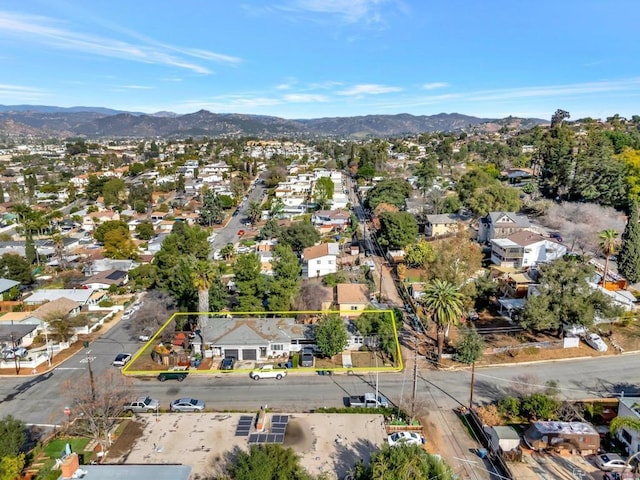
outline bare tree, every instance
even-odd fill
[[[144,302],[138,311],[132,316],[132,324],[141,331],[148,330],[154,331],[165,323],[177,310],[175,299],[170,295],[163,291],[159,290],[151,290],[144,296]]]
[[[70,433],[94,440],[100,444],[103,453],[111,446],[110,435],[119,423],[124,412],[124,405],[131,395],[131,380],[115,371],[109,370],[95,379],[90,373],[85,376],[79,376],[64,382],[62,386],[64,394],[68,398],[74,420],[69,427]]]
[[[559,204],[555,203],[549,206],[544,216],[540,217],[541,224],[550,229],[559,231],[563,238],[565,244],[572,250],[582,254],[599,252],[599,232],[611,229],[618,231],[623,231],[626,223],[624,214],[610,207],[605,207],[590,203],[580,203],[564,202]]]

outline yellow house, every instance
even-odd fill
[[[452,234],[454,234],[458,231],[459,220],[457,216],[448,214],[439,214],[435,215],[426,215],[425,235],[429,237],[435,237]]]
[[[363,284],[348,284],[338,284],[336,287],[336,304],[340,314],[348,317],[359,316],[361,311],[365,310],[369,302],[369,290],[367,285]]]

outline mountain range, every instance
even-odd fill
[[[387,137],[438,131],[448,132],[477,130],[488,132],[496,131],[505,126],[511,129],[525,129],[548,122],[540,119],[508,117],[504,119],[482,118],[455,113],[443,113],[417,116],[408,114],[355,116],[308,119],[287,119],[271,116],[240,114],[220,114],[202,110],[193,113],[181,115],[170,112],[159,112],[152,114],[122,111],[99,107],[73,107],[67,108],[51,106],[23,105],[8,106],[0,105],[0,137],[76,137],[99,138],[204,137],[231,137],[252,136],[260,138],[287,137],[302,138],[325,137]]]

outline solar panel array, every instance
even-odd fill
[[[277,443],[281,444],[284,442],[285,432],[289,419],[289,415],[273,415],[271,421],[271,433],[259,433],[249,434],[248,444],[273,443]]]
[[[238,425],[236,429],[235,436],[249,436],[249,433],[253,424],[253,416],[241,416]]]

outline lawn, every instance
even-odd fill
[[[73,437],[71,438],[64,438],[53,440],[46,445],[43,452],[51,459],[59,458],[65,449],[67,443],[70,444],[72,452],[82,453],[89,442],[90,439]]]

